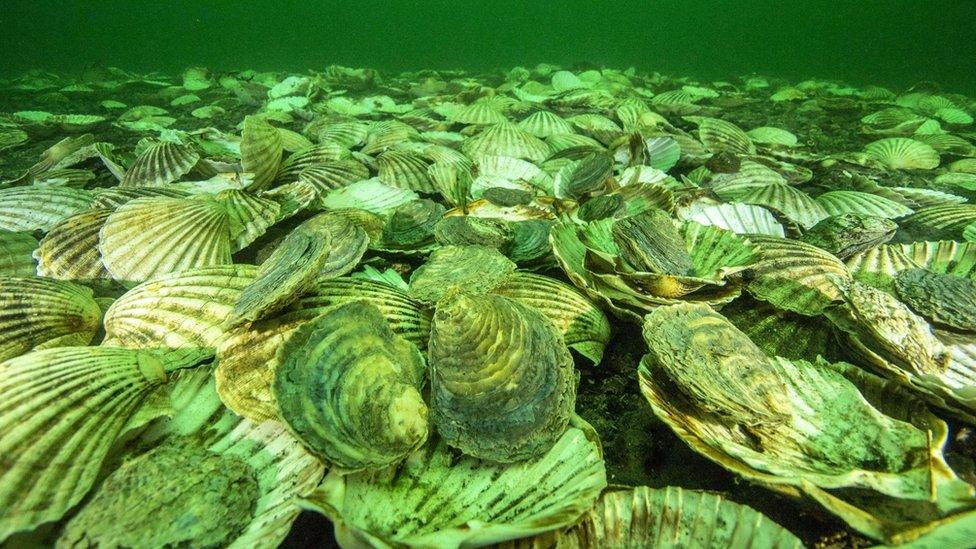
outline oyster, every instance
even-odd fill
[[[542,314],[509,298],[493,295],[476,295],[459,291],[450,291],[437,302],[429,345],[432,419],[442,438],[450,445],[471,456],[502,462],[511,462],[535,458],[545,453],[564,432],[574,410],[576,391],[576,378],[571,357],[557,327]]]

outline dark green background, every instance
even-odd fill
[[[941,82],[947,90],[976,94],[976,0],[865,0],[592,1],[434,0],[427,1],[195,0],[0,0],[0,72],[17,72],[32,68],[71,70],[93,65],[115,65],[130,69],[175,71],[194,63],[220,69],[242,68],[300,70],[336,63],[395,71],[419,68],[464,68],[474,70],[549,62],[564,64],[583,62],[708,77],[721,77],[756,72],[795,78],[835,78],[857,83],[879,83],[902,88],[923,79]]]

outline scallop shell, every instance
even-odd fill
[[[865,148],[865,153],[892,169],[905,169],[909,170],[916,169],[929,170],[938,167],[940,163],[940,158],[938,152],[930,146],[920,141],[908,138],[897,137],[882,139],[868,144]]]
[[[335,523],[337,536],[343,545],[367,544],[377,546],[452,547],[482,546],[559,529],[572,524],[580,514],[590,507],[606,484],[606,474],[598,443],[589,439],[581,428],[569,428],[545,454],[520,464],[506,465],[465,456],[455,457],[444,442],[432,441],[408,457],[390,478],[367,473],[348,475],[330,473],[319,488],[303,504],[324,513]]]
[[[448,444],[471,456],[502,462],[520,461],[540,456],[549,450],[565,431],[575,405],[576,383],[572,359],[556,326],[542,314],[509,298],[493,295],[478,296],[454,291],[449,293],[437,303],[429,346],[432,416],[440,434]]]
[[[348,150],[334,141],[327,141],[305,148],[296,152],[283,161],[276,176],[276,183],[281,184],[296,181],[300,173],[309,167],[336,162],[348,156]]]
[[[545,138],[560,134],[571,134],[575,133],[573,126],[567,121],[550,111],[543,110],[539,110],[530,115],[518,123],[518,127],[532,135],[539,138]]]
[[[34,254],[37,261],[37,275],[56,279],[88,282],[112,279],[104,265],[98,247],[99,232],[112,210],[99,208],[85,211],[62,220],[41,240]]]
[[[419,133],[416,129],[402,122],[394,120],[385,120],[371,123],[363,146],[361,152],[365,154],[373,155],[417,137]]]
[[[427,172],[430,162],[418,153],[400,150],[389,150],[376,157],[379,180],[385,184],[400,188],[427,193],[435,193],[436,189],[430,179]]]
[[[42,523],[58,520],[82,499],[94,483],[102,463],[115,441],[123,434],[148,394],[167,380],[167,369],[159,358],[149,352],[101,347],[63,347],[38,351],[0,363],[0,437],[0,447],[4,456],[0,469],[0,541],[19,531],[28,530]]]
[[[474,293],[486,293],[498,286],[515,270],[516,265],[495,249],[482,246],[444,246],[433,251],[426,263],[414,271],[410,279],[409,296],[421,302],[431,304],[437,301],[453,287],[459,287]]]
[[[369,125],[365,123],[357,121],[350,121],[331,124],[317,132],[316,135],[321,143],[334,142],[345,148],[353,148],[363,143],[367,136]]]
[[[864,192],[838,190],[840,191],[830,191],[817,196],[815,200],[819,203],[830,216],[841,215],[847,213],[852,213],[896,219],[913,213],[912,209],[890,199]]]
[[[451,114],[448,119],[456,123],[462,124],[481,125],[490,125],[508,121],[504,114],[493,104],[489,101],[479,100],[458,110],[457,112]]]
[[[184,190],[173,187],[131,187],[127,188],[113,187],[111,188],[104,188],[96,190],[94,198],[91,204],[91,208],[97,209],[102,208],[114,210],[132,200],[139,198],[157,197],[180,198],[186,198],[191,194]]]
[[[101,311],[94,299],[90,289],[67,282],[35,277],[26,278],[0,277],[0,303],[4,304],[0,312],[0,361],[16,357],[35,349],[89,344],[100,326]]]
[[[264,234],[267,229],[278,221],[282,216],[282,207],[277,201],[237,189],[228,189],[218,193],[213,197],[224,206],[228,216],[228,224],[231,236],[231,247],[233,253],[246,247]]]
[[[248,189],[255,190],[260,190],[268,187],[273,181],[278,172],[281,161],[283,150],[282,138],[280,132],[265,119],[259,116],[246,116],[244,122],[244,126],[240,146],[242,167],[246,171],[254,174],[253,180],[248,184]]]
[[[332,162],[319,164],[306,168],[299,173],[298,180],[309,183],[322,193],[334,189],[338,189],[369,178],[369,169],[361,163],[352,159],[344,159]]]
[[[470,158],[477,159],[484,156],[506,156],[524,159],[539,163],[549,156],[551,150],[547,144],[524,130],[509,122],[502,122],[489,126],[477,135],[466,140],[462,145],[462,149]]]
[[[582,516],[577,524],[568,530],[511,543],[512,548],[542,548],[551,539],[554,547],[610,547],[631,548],[660,546],[714,548],[725,547],[745,549],[801,549],[805,546],[796,536],[750,507],[736,503],[718,494],[675,487],[655,488],[640,486],[632,489],[614,488],[605,491],[595,505]]]
[[[219,202],[206,196],[183,199],[161,198],[144,198],[131,201],[120,207],[108,217],[99,234],[99,248],[103,263],[114,279],[128,283],[138,282],[162,275],[191,269],[231,263],[231,251],[230,218],[226,208]]]
[[[731,193],[725,190],[715,190],[722,199],[738,202],[763,206],[782,213],[786,218],[797,223],[805,228],[809,228],[830,215],[820,204],[805,193],[789,185],[779,184],[774,184],[761,187],[755,187],[747,191]]]
[[[255,279],[256,269],[250,265],[225,265],[191,270],[164,276],[143,283],[130,290],[110,306],[104,317],[105,339],[103,344],[129,348],[145,348],[168,347],[176,354],[212,352],[226,336],[224,322],[229,316],[242,290]]]
[[[531,273],[515,272],[502,285],[494,289],[493,293],[507,297],[535,309],[545,315],[559,330],[567,346],[576,351],[596,365],[601,362],[605,347],[611,336],[611,326],[603,312],[571,286],[552,278]]]
[[[347,471],[379,468],[398,462],[427,440],[427,408],[419,391],[423,382],[425,364],[422,356],[415,346],[393,334],[379,310],[363,302],[352,302],[335,307],[291,333],[279,349],[274,384],[275,399],[283,420],[307,448],[333,465]]]
[[[748,134],[733,123],[714,118],[694,116],[690,116],[685,119],[697,124],[699,137],[701,141],[710,152],[715,153],[727,152],[746,155],[755,154],[756,148]]]
[[[0,230],[29,232],[37,230],[46,232],[63,219],[87,209],[92,201],[92,194],[86,190],[55,186],[29,187],[0,188]]]
[[[120,183],[120,187],[150,187],[163,186],[178,180],[191,171],[200,159],[200,154],[190,146],[169,142],[156,142],[145,149],[128,168]]]
[[[739,203],[721,204],[696,203],[678,213],[682,219],[694,221],[699,224],[714,226],[740,234],[758,234],[783,238],[785,235],[784,228],[767,209],[756,205]]]
[[[754,143],[769,145],[776,145],[788,147],[795,147],[798,143],[798,139],[796,135],[791,132],[780,128],[764,126],[752,129],[746,133]]]
[[[4,230],[0,230],[0,277],[12,277],[33,276],[36,271],[36,264],[32,254],[38,245],[38,241],[30,234],[26,232],[16,232]]]
[[[761,300],[766,301],[781,309],[808,316],[817,316],[832,302],[841,299],[844,284],[852,278],[844,264],[833,255],[815,246],[798,241],[774,237],[756,235],[750,237],[750,241],[759,247],[761,259],[751,266],[754,276],[747,286],[749,293]]]
[[[355,208],[383,215],[406,203],[420,198],[416,192],[383,184],[376,178],[356,182],[342,188],[326,193],[318,202],[321,207],[328,209],[336,209]]]

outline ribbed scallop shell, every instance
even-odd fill
[[[789,185],[779,184],[773,184],[760,187],[755,187],[745,192],[729,194],[722,190],[717,191],[720,197],[738,202],[763,206],[778,211],[791,220],[805,228],[809,228],[828,216],[826,210],[816,201],[805,193]]]
[[[237,189],[228,189],[216,194],[214,198],[223,205],[228,216],[228,226],[230,230],[232,252],[238,251],[249,245],[264,234],[266,230],[281,218],[282,208],[277,201]]]
[[[832,216],[847,213],[854,213],[895,219],[913,213],[912,209],[888,198],[864,192],[840,190],[836,191],[830,191],[817,196],[815,200]]]
[[[372,155],[382,152],[388,149],[417,137],[419,133],[416,129],[402,122],[395,120],[385,120],[370,124],[364,145],[361,150],[362,153]]]
[[[481,125],[490,125],[508,121],[505,115],[494,105],[487,101],[479,100],[458,110],[457,112],[448,117],[453,122],[462,124]]]
[[[538,310],[558,328],[566,345],[575,350],[595,364],[600,364],[605,347],[611,336],[611,326],[604,313],[573,287],[553,278],[525,272],[515,272],[502,285],[494,289],[493,293],[507,297]]]
[[[364,302],[352,302],[336,307],[294,331],[278,350],[274,387],[275,399],[282,419],[307,448],[333,465],[347,471],[381,468],[399,461],[427,440],[427,408],[420,393],[424,375],[425,363],[418,349],[393,333],[378,309]]]
[[[376,161],[379,180],[385,184],[401,188],[427,193],[434,193],[436,190],[427,173],[428,166],[432,163],[419,153],[406,150],[389,150],[377,156]]]
[[[432,414],[439,433],[448,444],[471,456],[502,462],[519,461],[541,456],[562,436],[574,411],[576,382],[572,359],[556,326],[542,314],[509,298],[493,295],[473,295],[452,291],[438,302],[434,317],[429,348]]]
[[[312,185],[318,190],[323,193],[333,189],[338,189],[369,178],[369,169],[361,163],[352,159],[344,159],[337,161],[315,165],[304,169],[298,176],[298,180],[306,182]]]
[[[4,456],[0,464],[0,542],[16,531],[29,530],[40,524],[58,520],[84,497],[95,481],[103,460],[149,393],[167,379],[166,369],[158,358],[148,352],[101,347],[63,347],[34,352],[0,364],[0,453]]]
[[[90,281],[111,279],[111,275],[105,267],[98,246],[99,232],[107,219],[112,213],[111,209],[98,208],[88,210],[62,220],[41,240],[34,254],[37,261],[37,275],[63,280]]]
[[[365,472],[352,475],[330,473],[317,491],[307,498],[307,505],[326,514],[336,525],[337,536],[343,546],[442,547],[478,547],[566,527],[591,506],[606,485],[606,472],[598,443],[580,429],[570,428],[546,454],[530,461],[514,465],[507,465],[455,455],[443,441],[433,441],[414,453],[389,477]]]
[[[92,201],[92,193],[86,190],[55,186],[39,187],[27,187],[0,188],[0,230],[29,232],[37,230],[48,231],[61,220],[88,208]]]
[[[462,145],[462,149],[469,157],[476,159],[485,156],[507,156],[526,159],[535,162],[540,162],[549,156],[551,150],[547,144],[536,137],[508,122],[502,122],[488,127],[477,135],[466,140]]]
[[[575,130],[572,124],[550,111],[542,110],[535,112],[519,122],[517,126],[535,137],[544,138],[559,134],[574,134]]]
[[[354,183],[327,193],[318,200],[318,205],[327,209],[339,209],[350,208],[359,209],[382,215],[389,213],[398,207],[419,197],[416,192],[383,184],[376,177]]]
[[[257,116],[249,116],[245,118],[240,146],[242,167],[246,171],[254,174],[254,178],[248,186],[249,189],[261,190],[268,187],[273,181],[278,172],[283,152],[282,138],[280,132],[264,118]]]
[[[759,549],[803,549],[803,543],[789,531],[750,507],[733,502],[716,493],[670,487],[656,489],[642,486],[631,489],[612,489],[605,491],[596,504],[581,517],[578,523],[568,530],[535,538],[513,542],[511,548],[525,549],[541,547],[549,540],[553,540],[554,547],[607,547],[630,548],[667,546],[676,547]]]
[[[109,216],[99,234],[99,247],[104,265],[116,280],[127,282],[138,282],[162,275],[191,269],[231,263],[230,215],[222,204],[208,197],[202,196],[184,199],[156,198],[137,199],[123,205]]]
[[[797,136],[791,132],[777,127],[768,127],[764,126],[755,128],[746,132],[754,143],[777,145],[788,147],[796,146],[798,142]]]
[[[177,181],[192,170],[200,158],[200,154],[191,146],[168,142],[157,142],[145,149],[128,168],[120,184],[121,187],[149,187],[162,186]]]
[[[32,255],[39,243],[30,233],[0,230],[0,276],[6,277],[31,276],[36,273],[36,263]]]
[[[682,219],[694,221],[700,224],[714,226],[740,234],[758,234],[779,237],[785,237],[784,228],[773,216],[768,210],[760,206],[742,203],[714,204],[701,203],[692,205],[679,213]]]
[[[425,303],[435,303],[454,286],[473,293],[484,293],[490,291],[502,283],[515,270],[516,265],[497,250],[483,246],[444,246],[433,251],[425,264],[414,271],[410,279],[409,297]]]
[[[189,196],[187,191],[173,187],[131,187],[127,188],[114,187],[110,188],[96,189],[94,198],[91,204],[91,208],[104,208],[114,210],[126,203],[137,198],[159,197],[182,198]]]
[[[301,150],[296,152],[283,161],[276,177],[276,182],[280,184],[295,181],[303,170],[310,167],[337,161],[348,155],[348,151],[336,142],[326,141]]]
[[[256,268],[250,265],[224,265],[176,273],[145,282],[130,290],[111,305],[105,314],[104,325],[106,334],[104,344],[129,348],[146,348],[169,347],[177,353],[212,352],[226,335],[224,324],[243,289],[254,280]]]
[[[357,121],[333,123],[317,132],[317,136],[320,142],[324,143],[329,142],[334,142],[346,148],[352,148],[357,146],[365,141],[369,128],[368,124]]]
[[[793,240],[768,236],[750,235],[750,241],[759,247],[761,259],[751,266],[754,276],[747,286],[748,291],[757,298],[770,303],[778,308],[809,316],[818,316],[826,306],[842,297],[842,285],[852,278],[844,264],[833,255],[812,245]]]
[[[922,142],[908,138],[897,137],[882,139],[868,144],[865,148],[865,152],[871,157],[881,162],[891,169],[919,169],[928,170],[938,167],[940,160],[938,152],[930,146]]]
[[[848,260],[848,267],[855,278],[862,282],[878,288],[891,290],[895,275],[900,271],[913,268],[923,268],[936,273],[946,273],[976,280],[976,243],[963,243],[952,241],[940,241],[938,242],[917,242],[910,244],[886,244],[854,256]]]
[[[748,134],[734,124],[720,119],[695,116],[690,116],[685,119],[697,124],[699,137],[701,141],[710,152],[715,153],[727,152],[747,155],[756,153],[755,146]]]
[[[900,221],[904,224],[909,225],[919,225],[949,232],[961,231],[976,219],[976,204],[949,204],[951,205],[935,206],[919,209],[913,214]]]
[[[90,289],[67,282],[37,277],[21,278],[0,276],[0,361],[19,356],[33,349],[89,344],[100,326],[101,311]]]

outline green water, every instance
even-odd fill
[[[487,69],[548,62],[567,65],[588,63],[717,79],[755,72],[793,79],[827,78],[904,88],[922,80],[938,81],[947,92],[976,93],[976,2],[965,0],[772,1],[768,0],[681,1],[487,0],[378,1],[242,0],[0,0],[0,72],[20,72],[34,68],[67,71],[112,64],[129,70],[174,72],[193,64],[217,69],[304,70],[336,63],[397,71],[425,68]]]

